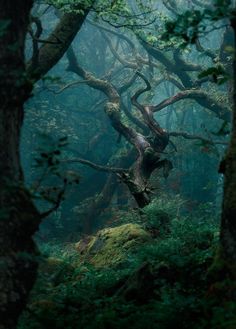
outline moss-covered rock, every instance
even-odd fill
[[[134,251],[135,247],[150,240],[151,238],[150,234],[143,229],[140,225],[130,223],[113,228],[109,228],[101,230],[94,236],[89,238],[87,237],[76,244],[76,248],[83,256],[84,260],[88,261],[97,268],[102,267],[106,267],[119,265],[125,262],[130,252]]]

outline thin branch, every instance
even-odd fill
[[[57,196],[56,200],[52,201],[51,199],[51,201],[54,205],[53,207],[46,211],[40,214],[40,218],[42,219],[48,216],[55,211],[60,207],[61,203],[64,199],[65,191],[66,191],[67,183],[65,182],[64,181],[63,186],[59,192]]]
[[[87,84],[87,81],[83,80],[77,80],[79,81],[74,81],[67,84],[60,89],[59,90],[55,90],[48,88],[47,90],[54,93],[55,94],[59,94],[63,92],[67,89],[76,85],[81,84]]]
[[[136,73],[128,80],[119,88],[118,89],[118,93],[121,95],[122,94],[130,88],[136,80],[138,75]]]
[[[196,40],[195,44],[197,51],[198,51],[204,54],[209,57],[214,61],[217,56],[217,53],[214,52],[209,49],[204,49],[200,42],[199,38],[197,39]]]
[[[131,97],[132,104],[136,106],[138,108],[142,105],[138,102],[138,98],[144,93],[150,90],[151,90],[151,86],[149,81],[147,79],[141,72],[137,71],[136,74],[143,79],[146,84],[146,87],[145,88],[141,88],[137,91],[136,92],[132,98]]]
[[[40,43],[53,45],[57,45],[62,44],[62,41],[58,39],[56,40],[58,41],[50,41],[45,39],[44,41],[44,39],[40,39],[33,36],[32,35],[32,39],[37,42]]]
[[[153,112],[157,112],[168,106],[173,104],[179,101],[187,98],[196,100],[202,106],[207,108],[217,114],[221,119],[226,119],[224,120],[228,121],[230,116],[230,111],[227,111],[227,107],[222,105],[214,99],[205,91],[201,89],[186,89],[186,90],[178,92],[177,94],[162,101],[162,102],[155,106],[153,106]]]
[[[130,23],[122,24],[116,24],[112,23],[108,20],[103,17],[101,17],[102,21],[106,22],[107,23],[113,27],[116,28],[126,27],[127,28],[141,28],[152,25],[156,20],[156,16],[152,21],[142,24],[128,24]]]
[[[139,109],[141,113],[146,124],[155,136],[157,137],[158,141],[157,145],[158,149],[158,151],[162,151],[163,148],[165,148],[169,141],[169,137],[167,132],[161,128],[159,124],[155,119],[153,115],[153,106],[151,105],[141,105],[138,101],[138,97],[139,97],[145,92],[151,90],[151,86],[149,82],[145,76],[141,73],[137,71],[137,75],[139,75],[144,81],[147,87],[139,89],[131,99],[132,104]]]
[[[33,50],[32,61],[32,66],[35,68],[37,66],[38,62],[39,51],[38,47],[38,43],[36,39],[38,39],[41,35],[43,31],[41,20],[39,18],[32,15],[30,18],[32,23],[34,23],[36,26],[36,32],[34,33],[32,28],[30,25],[29,29],[29,33],[32,39]]]
[[[134,44],[129,38],[122,34],[112,29],[106,28],[106,27],[95,23],[90,20],[88,20],[88,23],[96,27],[100,30],[102,30],[114,35],[115,35],[119,38],[125,41],[129,46],[133,53],[134,51],[135,53],[135,46]]]
[[[69,159],[61,160],[62,163],[80,163],[88,166],[96,170],[105,172],[116,173],[122,173],[129,172],[129,170],[128,169],[120,168],[111,167],[99,165],[92,162],[88,160],[81,158],[75,158],[73,159]]]
[[[175,15],[178,15],[178,12],[176,7],[176,3],[171,2],[168,0],[163,0],[163,4],[169,11]]]
[[[127,118],[134,124],[141,129],[142,129],[143,132],[146,132],[147,130],[147,126],[140,120],[134,115],[132,114],[131,109],[132,108],[129,108],[125,105],[123,101],[122,102],[122,109],[124,112]]]
[[[136,62],[132,62],[128,61],[120,56],[119,54],[113,46],[111,41],[110,39],[104,32],[100,31],[101,34],[106,41],[109,47],[109,48],[114,56],[120,63],[126,67],[132,68],[133,69],[137,69],[138,67],[137,63]]]
[[[204,143],[212,145],[220,144],[223,145],[228,145],[228,142],[224,141],[218,141],[210,140],[198,135],[189,134],[184,132],[169,132],[169,136],[178,137],[182,137],[186,139],[193,140],[199,140],[203,142]]]

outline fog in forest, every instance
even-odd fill
[[[184,96],[155,112],[153,118],[160,129],[166,132],[168,143],[160,153],[160,161],[167,159],[173,168],[165,175],[165,168],[155,168],[145,183],[150,192],[150,202],[157,202],[163,211],[169,209],[177,219],[182,215],[197,214],[209,217],[219,217],[222,195],[222,175],[218,174],[219,163],[224,153],[228,138],[229,125],[224,114],[228,100],[228,86],[205,82],[198,84],[200,72],[220,62],[219,48],[223,47],[225,28],[217,27],[216,31],[208,32],[199,39],[199,49],[195,44],[181,47],[181,40],[162,40],[156,60],[142,43],[145,37],[154,48],[160,39],[157,30],[163,28],[166,19],[174,15],[163,5],[153,4],[153,15],[148,13],[130,24],[137,25],[137,31],[132,32],[124,27],[115,28],[107,23],[99,24],[93,13],[89,15],[71,46],[79,68],[104,83],[118,92],[122,106],[120,117],[122,123],[137,133],[143,134],[147,140],[155,139],[155,131],[147,126],[140,110],[132,104],[132,98],[138,90],[146,87],[144,77],[150,83],[151,89],[140,96],[138,100],[141,105],[156,106],[177,95],[183,90],[197,90],[200,95]],[[135,148],[130,141],[112,126],[112,121],[104,111],[104,107],[110,100],[100,87],[92,88],[81,75],[75,73],[66,53],[58,64],[35,86],[34,95],[27,103],[21,149],[27,182],[41,199],[40,193],[54,187],[60,190],[63,178],[71,175],[70,180],[78,178],[80,184],[68,186],[65,192],[65,199],[55,211],[43,222],[40,233],[48,239],[60,237],[65,242],[71,241],[71,235],[77,240],[86,228],[86,221],[90,220],[87,234],[96,232],[98,228],[117,225],[124,215],[123,212],[137,210],[138,206],[128,187],[119,176],[80,163],[80,159],[88,160],[96,165],[130,169],[136,160]],[[54,9],[46,5],[37,7],[37,13],[47,11],[42,17],[43,33],[42,37],[46,37],[57,23],[58,19]],[[55,155],[55,166],[51,169],[43,155],[57,150],[61,139],[66,139],[59,148],[60,154]],[[45,210],[51,205],[45,200],[38,202]],[[30,38],[26,55],[31,58],[32,47]],[[90,208],[94,208],[95,214],[89,219]],[[109,188],[109,193],[103,196],[105,187]],[[54,168],[62,177],[54,175]],[[126,159],[121,162],[122,155],[126,155]],[[155,14],[158,18],[152,24]],[[158,56],[163,56],[162,61],[158,60]],[[144,78],[137,75],[140,71]],[[230,52],[226,60],[230,61]],[[99,197],[105,200],[99,202]]]
[[[234,241],[224,231],[223,207],[224,191],[225,157],[231,136],[234,100],[233,65],[235,53],[233,23],[235,16],[234,1],[186,0],[73,1],[51,0],[47,1],[34,1],[30,16],[30,25],[26,34],[25,53],[26,69],[33,85],[32,93],[24,105],[24,119],[20,140],[20,155],[24,176],[24,183],[42,220],[33,238],[37,246],[38,275],[26,306],[19,319],[17,329],[93,329],[118,329],[122,328],[147,329],[189,328],[198,329],[236,329],[235,268],[226,275],[229,267],[218,260],[228,241]],[[231,168],[232,177],[227,180],[236,183]]]

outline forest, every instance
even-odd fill
[[[0,0],[0,329],[197,329],[236,329],[236,60],[235,46],[236,34],[236,1],[231,0]]]

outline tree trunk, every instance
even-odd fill
[[[8,329],[15,328],[20,314],[26,303],[29,292],[35,280],[37,267],[36,257],[36,249],[32,237],[39,225],[39,215],[31,200],[31,197],[24,187],[19,152],[20,133],[23,120],[23,104],[29,98],[32,86],[26,79],[24,61],[24,48],[25,40],[29,19],[29,15],[33,2],[30,0],[22,0],[16,4],[14,0],[0,0],[0,50],[0,97],[1,101],[0,106],[0,265],[0,317],[1,321],[0,326],[1,329]]]
[[[224,174],[225,178],[224,185],[224,193],[222,214],[221,221],[221,247],[223,255],[222,256],[225,261],[236,271],[236,58],[234,58],[233,69],[234,78],[233,87],[233,113],[232,132],[230,144],[225,158],[222,162],[220,167],[220,171]],[[234,37],[236,40],[236,14],[234,11],[234,15],[231,21],[231,25],[234,31]],[[236,277],[236,273],[234,273],[235,278]]]

